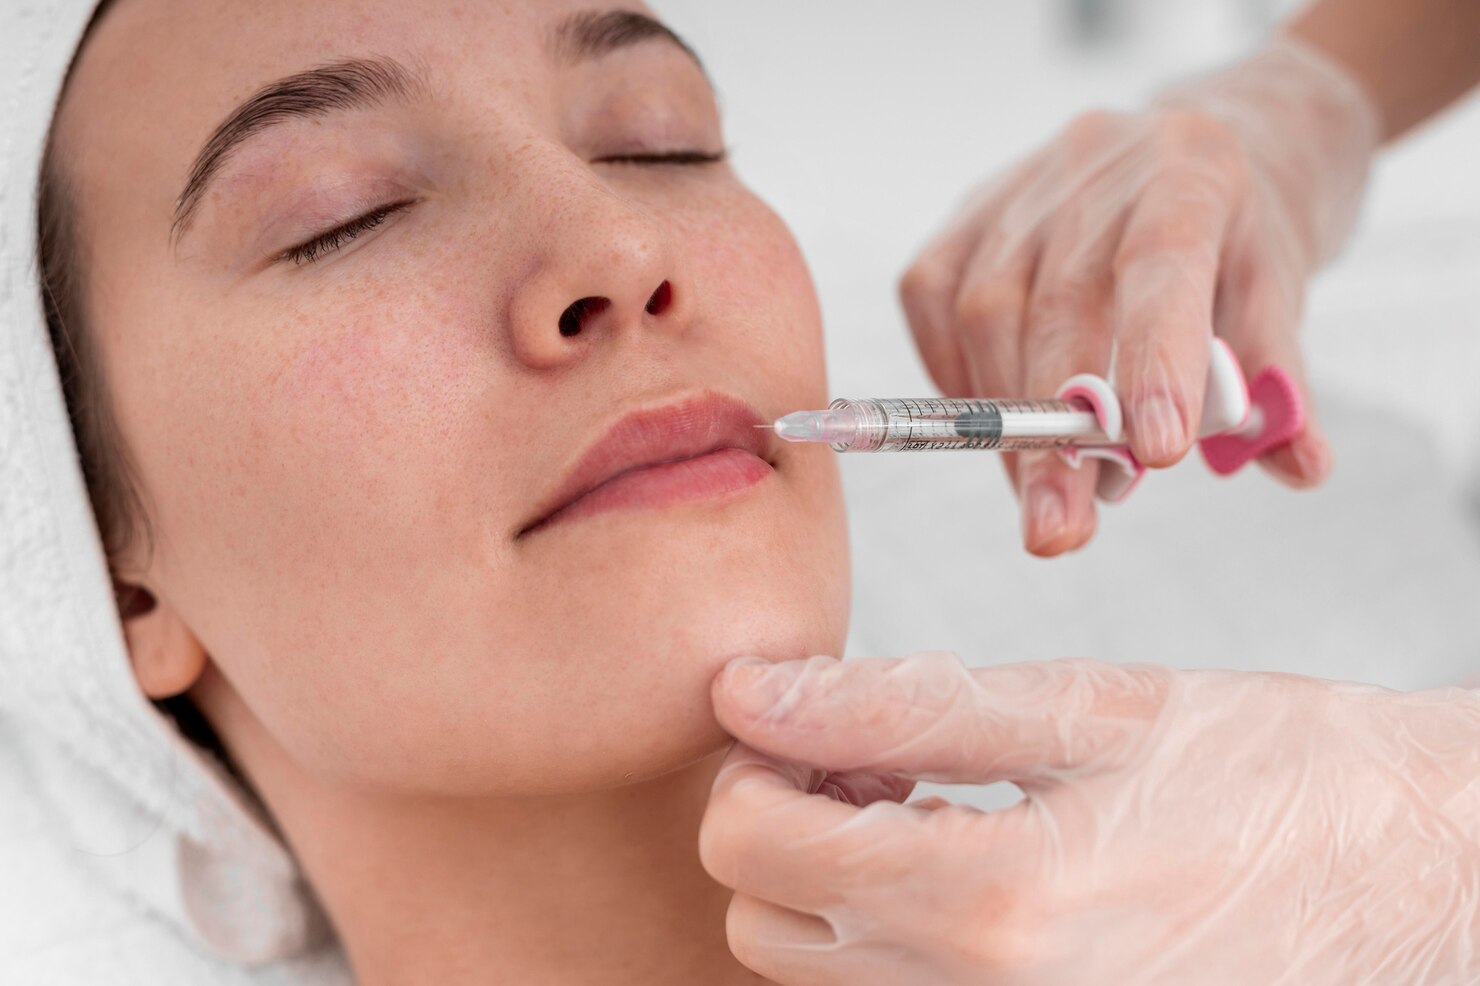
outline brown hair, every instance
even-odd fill
[[[146,568],[155,543],[134,462],[114,416],[84,290],[88,254],[78,229],[76,184],[61,163],[57,125],[67,86],[65,81],[44,149],[37,191],[37,263],[45,316],[85,483],[110,572],[116,574],[125,558],[138,568]],[[238,773],[218,736],[191,700],[185,694],[154,701],[154,705],[174,719],[185,737],[215,754],[234,773]],[[147,591],[114,579],[119,611],[124,618],[151,605]],[[115,0],[101,0],[76,49],[79,54],[95,26]]]
[[[76,186],[61,164],[57,123],[67,87],[65,81],[42,156],[38,190],[38,268],[46,320],[86,484],[110,570],[128,556],[145,557],[152,548],[153,538],[132,458],[117,426],[89,318],[83,286],[87,255],[78,233]],[[104,0],[97,7],[77,49],[79,55],[94,28],[114,0]],[[145,556],[135,554],[142,547]]]
[[[132,458],[119,431],[87,310],[82,283],[87,257],[77,235],[76,197],[73,183],[59,164],[56,134],[49,135],[43,158],[38,191],[38,266],[47,323],[88,493],[110,569],[127,557],[152,550],[153,534],[144,506]]]

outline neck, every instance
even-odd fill
[[[720,754],[644,784],[596,792],[481,803],[383,805],[362,797],[346,797],[327,811],[316,805],[311,824],[300,827],[294,845],[341,936],[362,986],[398,986],[416,983],[531,982],[680,984],[759,982],[729,954],[724,931],[729,894],[700,868],[697,851],[699,822]]]
[[[751,986],[767,982],[738,963],[725,942],[725,915],[731,893],[704,873],[698,858],[698,828],[723,749],[657,779],[607,790],[524,798],[411,798],[334,786],[303,774],[269,741],[248,743],[241,765],[271,810],[337,931],[360,986],[509,982]]]

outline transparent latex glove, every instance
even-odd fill
[[[1457,687],[1410,694],[1283,674],[1179,670],[1067,660],[968,670],[953,653],[925,653],[901,660],[812,658],[775,664],[739,658],[717,676],[712,694],[720,722],[739,739],[718,774],[700,832],[701,861],[713,878],[736,890],[728,915],[729,943],[741,962],[779,985],[1198,986],[1475,984],[1480,972],[1480,696]],[[1026,799],[990,813],[936,798],[904,804],[908,786],[889,787],[888,777],[960,783],[1014,782]]]
[[[1083,371],[1108,377],[1123,400],[1131,449],[1144,465],[1164,468],[1185,455],[1198,433],[1212,332],[1226,339],[1249,378],[1272,362],[1289,371],[1309,399],[1296,333],[1306,281],[1341,244],[1354,222],[1379,134],[1378,113],[1346,71],[1298,40],[1282,38],[1243,63],[1163,93],[1145,113],[1094,112],[1079,117],[1046,147],[976,194],[956,220],[923,250],[902,278],[899,294],[920,353],[935,382],[946,395],[1051,397],[1067,378]],[[1049,451],[1004,457],[1023,508],[1024,544],[1035,554],[1052,555],[1081,546],[1094,533],[1096,464],[1073,469]],[[1316,485],[1329,472],[1330,453],[1310,414],[1304,435],[1260,460],[1273,473],[1296,486]]]

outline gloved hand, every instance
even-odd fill
[[[1188,986],[1475,984],[1480,970],[1480,695],[1455,687],[1411,694],[1283,674],[1179,670],[1067,660],[968,670],[952,653],[926,653],[899,660],[813,658],[776,664],[738,658],[715,678],[713,698],[720,722],[739,739],[719,772],[701,829],[701,860],[711,876],[736,891],[727,917],[730,947],[745,965],[779,984],[1043,986]],[[902,804],[910,783],[887,777],[977,783],[1010,780],[1026,795],[1011,808],[987,812],[937,799]]]
[[[1075,120],[1056,140],[978,194],[959,219],[925,248],[900,281],[901,300],[922,357],[936,384],[949,396],[1049,397],[1072,375],[1085,371],[1110,378],[1124,405],[1131,449],[1145,466],[1164,467],[1182,458],[1198,433],[1211,332],[1226,339],[1249,378],[1273,362],[1295,377],[1309,406],[1296,332],[1307,278],[1338,248],[1353,224],[1379,134],[1378,114],[1352,77],[1320,53],[1294,39],[1280,38],[1256,56],[1219,73],[1167,91],[1145,113],[1089,113]],[[1034,452],[1005,457],[1024,511],[1024,543],[1034,554],[1053,555],[1080,546],[1094,533],[1095,463],[1073,470],[1051,452]],[[1309,419],[1303,436],[1262,458],[1268,469],[1296,486],[1318,484],[1329,471],[1329,453],[1317,423]]]

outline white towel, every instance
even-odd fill
[[[0,865],[0,982],[181,983],[227,982],[348,983],[343,960],[292,858],[233,779],[144,698],[132,676],[46,330],[34,260],[36,184],[44,139],[68,64],[95,0],[5,0],[0,6],[0,391]],[[251,979],[238,966],[277,963]]]

